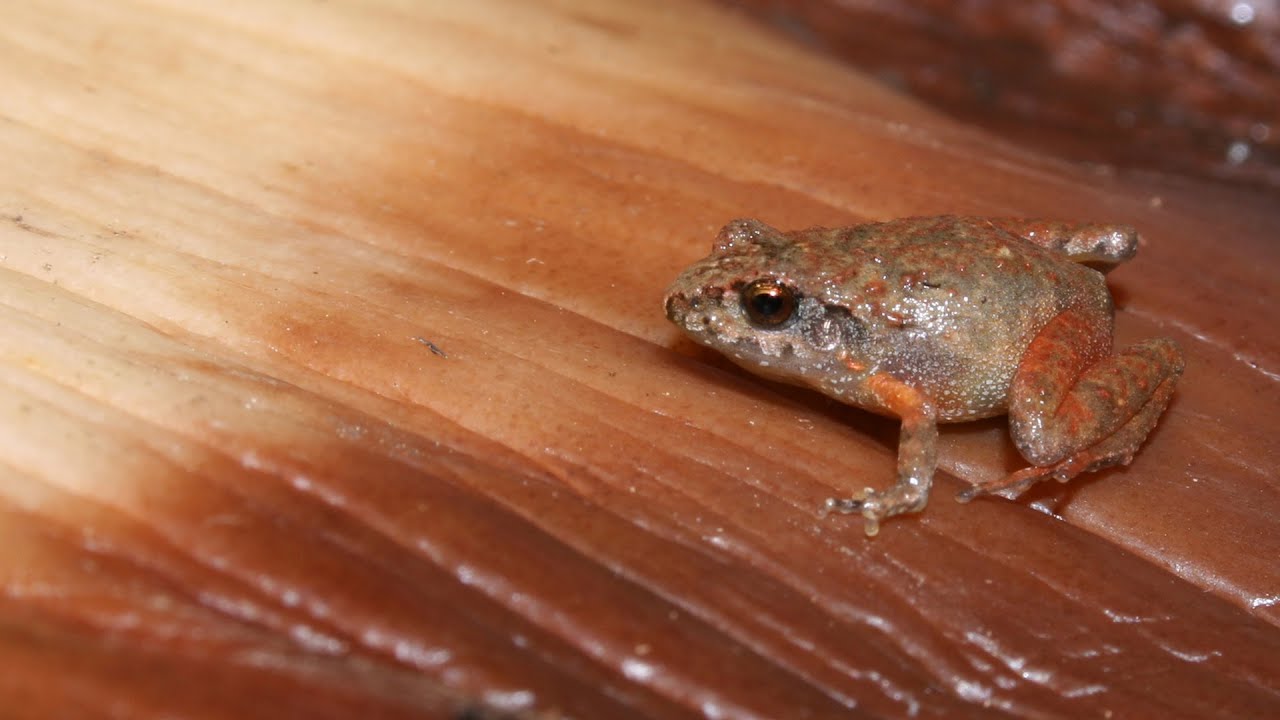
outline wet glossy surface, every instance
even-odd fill
[[[251,717],[448,716],[475,705],[585,717],[848,717],[851,711],[924,717],[1019,715],[1214,717],[1275,715],[1280,703],[1280,591],[1275,390],[1280,371],[1274,206],[1207,188],[1101,179],[988,141],[711,9],[628,3],[281,3],[102,5],[91,16],[70,1],[13,6],[0,30],[0,154],[0,669],[0,703],[20,716]],[[1192,378],[1134,465],[1064,492],[1055,486],[1027,502],[943,503],[866,541],[859,524],[815,517],[815,502],[886,474],[893,463],[893,425],[804,392],[764,384],[685,344],[657,309],[666,281],[699,255],[723,218],[751,213],[786,228],[935,212],[1010,214],[1124,218],[1150,238],[1142,263],[1109,276],[1120,303],[1118,343],[1166,333],[1185,346]],[[992,424],[943,434],[944,494],[1013,463],[1003,428]]]
[[[1274,99],[1280,91],[1280,13],[1274,1],[1158,0],[1036,0],[1014,3],[991,3],[914,0],[908,6],[894,0],[719,0],[722,4],[744,10],[785,34],[964,120],[1061,157],[1128,168],[1144,168],[1280,191],[1280,108]]]

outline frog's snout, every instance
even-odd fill
[[[673,290],[667,296],[664,303],[666,314],[670,321],[691,334],[698,334],[710,331],[715,319],[719,299],[717,293],[709,293],[705,290],[690,292],[683,290]]]
[[[676,322],[688,312],[690,308],[689,300],[685,297],[683,293],[674,292],[667,295],[664,304],[666,315],[671,321]]]

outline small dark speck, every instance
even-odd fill
[[[940,288],[942,286],[938,283],[931,282],[927,281],[922,281],[921,285],[927,288],[934,289]]]
[[[53,267],[51,263],[45,263],[42,265],[42,269],[47,272],[51,272],[53,269]]]
[[[419,336],[415,336],[413,339],[427,347],[432,353],[440,357],[447,359],[448,357],[447,353],[437,346],[431,341]]]
[[[490,710],[474,704],[471,704],[455,709],[452,715],[452,720],[514,720],[516,716],[511,714],[496,710]]]

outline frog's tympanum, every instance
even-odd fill
[[[936,464],[937,425],[1008,414],[1013,441],[1032,467],[964,491],[961,500],[988,493],[1014,498],[1037,481],[1051,477],[1064,482],[1081,473],[1129,462],[1166,407],[1184,364],[1179,348],[1169,339],[1152,339],[1113,353],[1113,304],[1102,273],[1135,256],[1138,235],[1131,227],[1016,219],[946,216],[911,218],[840,228],[781,232],[755,220],[735,220],[722,230],[709,256],[686,269],[669,289],[665,302],[667,316],[694,340],[721,352],[745,368],[768,377],[813,388],[834,398],[902,421],[897,482],[884,491],[866,489],[858,499],[828,499],[826,510],[861,514],[871,535],[885,517],[921,510],[926,505]]]

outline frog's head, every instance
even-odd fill
[[[821,288],[815,285],[805,248],[794,239],[756,220],[736,220],[725,226],[717,238],[710,255],[687,268],[668,289],[665,304],[667,317],[695,341],[717,350],[745,368],[778,380],[819,387],[855,381],[867,370],[862,353],[867,341],[867,326],[845,308],[823,303]]]

